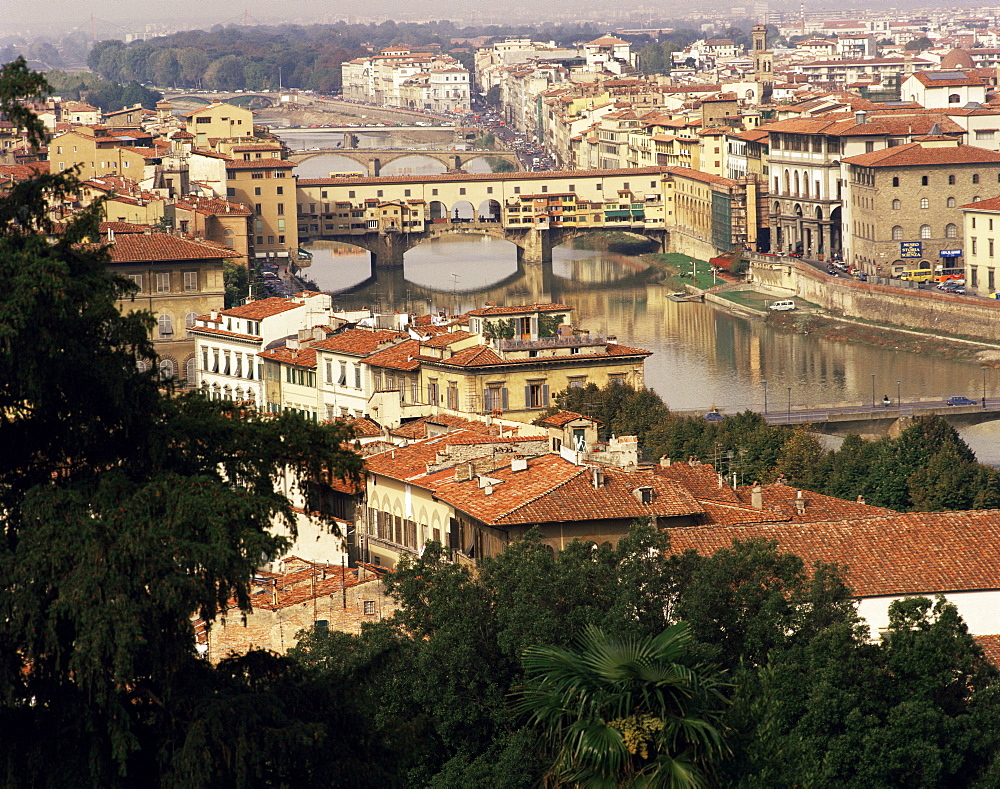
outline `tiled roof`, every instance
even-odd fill
[[[961,72],[956,72],[952,73],[946,72],[917,72],[912,76],[918,81],[927,87],[983,86],[985,83],[977,77],[971,77]]]
[[[422,346],[433,347],[446,347],[452,344],[456,343],[474,336],[472,333],[464,331],[458,331],[443,333],[420,342]]]
[[[762,503],[764,509],[785,513],[795,522],[801,523],[827,521],[846,518],[878,517],[895,514],[893,510],[807,491],[801,491],[804,504],[803,513],[798,512],[796,502],[799,492],[797,488],[782,484],[761,485]],[[752,486],[739,487],[736,492],[742,502],[748,505],[752,503]]]
[[[382,427],[368,417],[358,417],[347,420],[348,424],[353,428],[357,437],[371,437],[380,436],[384,433]]]
[[[279,347],[259,352],[257,356],[277,362],[298,367],[313,368],[316,366],[316,352],[311,346],[303,348],[297,348]]]
[[[395,183],[399,184],[486,181],[494,182],[498,181],[549,180],[561,178],[579,177],[579,171],[552,171],[530,172],[470,174],[412,175],[368,177],[368,176],[306,179],[299,179],[298,186],[339,186]],[[651,166],[639,168],[625,168],[602,170],[587,170],[587,177],[599,177],[661,175],[668,171],[667,167]]]
[[[476,479],[446,482],[435,487],[435,496],[486,524],[499,526],[645,517],[694,515],[702,512],[702,508],[684,488],[674,482],[643,472],[626,472],[610,468],[603,468],[604,483],[595,489],[592,479],[594,469],[573,464],[558,455],[548,454],[527,460],[527,469],[515,472],[508,467],[491,472],[490,477],[502,482],[493,486],[489,495]],[[639,487],[650,487],[654,491],[649,504],[642,504],[632,492]]]
[[[602,424],[599,420],[574,412],[566,410],[561,410],[549,416],[541,418],[535,421],[534,424],[542,426],[561,427],[570,422],[578,420],[586,420],[598,424]]]
[[[995,667],[1000,668],[1000,635],[996,634],[990,634],[986,635],[979,635],[973,636],[979,645],[988,661]]]
[[[371,330],[360,328],[354,328],[315,343],[313,347],[319,350],[325,350],[355,356],[366,356],[379,349],[379,344],[406,340],[407,334],[388,330]]]
[[[1000,163],[1000,152],[992,151],[974,146],[964,145],[941,147],[926,147],[918,142],[911,143],[862,154],[842,159],[843,162],[855,165],[871,167],[923,167],[935,165],[944,166],[961,164]]]
[[[429,425],[446,427],[455,430],[461,428],[487,433],[490,428],[483,422],[467,419],[449,414],[441,414],[433,416],[423,417],[403,424],[389,433],[395,437],[416,440],[427,438]]]
[[[252,212],[242,204],[214,198],[191,196],[186,196],[177,199],[176,204],[178,208],[193,210],[204,215],[239,215],[250,216]]]
[[[821,134],[834,136],[903,135],[926,134],[936,123],[943,133],[965,133],[962,128],[941,111],[921,112],[910,110],[904,113],[868,113],[863,124],[858,124],[853,114],[841,114],[829,115],[818,118],[804,118],[779,121],[757,127],[770,132],[786,132],[804,134]]]
[[[418,369],[420,365],[419,352],[420,341],[410,339],[385,349],[373,353],[366,358],[366,362],[369,366],[395,369],[403,371],[412,371]]]
[[[110,255],[113,263],[123,263],[212,259],[230,259],[244,257],[233,249],[210,241],[197,241],[179,238],[166,233],[152,233],[148,235],[142,234],[128,234],[117,236],[110,245]]]
[[[231,160],[226,162],[226,169],[231,170],[274,169],[291,169],[297,166],[295,162],[274,158],[263,158],[249,161],[241,160]]]
[[[548,312],[571,311],[572,307],[566,305],[554,303],[540,303],[536,304],[503,306],[490,306],[469,311],[467,314],[471,316],[484,317],[488,317],[496,315],[527,314],[539,312]]]
[[[1000,510],[964,512],[909,513],[867,518],[849,518],[833,522],[772,524],[757,526],[719,526],[669,529],[670,544],[675,553],[692,548],[706,556],[731,545],[733,540],[760,538],[776,540],[780,550],[798,555],[809,566],[818,561],[844,565],[846,580],[858,597],[866,597],[1000,589]]]
[[[961,206],[961,208],[988,211],[1000,211],[1000,197],[994,197]]]
[[[298,308],[302,305],[293,301],[276,297],[271,297],[265,299],[249,302],[240,306],[221,311],[220,315],[243,318],[256,321]]]
[[[448,445],[457,439],[466,436],[478,439],[477,443],[489,445],[496,439],[483,432],[478,432],[465,429],[460,429],[449,433],[417,441],[405,447],[393,447],[384,452],[369,456],[366,460],[366,467],[369,472],[401,480],[412,480],[417,477],[426,476],[427,465],[436,461],[439,452],[445,452]]]

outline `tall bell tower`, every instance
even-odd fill
[[[766,48],[766,24],[757,24],[752,27],[751,35],[752,41],[752,56],[755,80],[761,84],[761,104],[770,102],[774,80],[773,73],[773,53]]]

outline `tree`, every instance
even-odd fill
[[[905,45],[904,49],[908,51],[922,51],[934,46],[933,42],[925,36],[921,36],[911,40]]]
[[[530,646],[523,655],[527,683],[519,692],[517,708],[540,730],[555,755],[549,774],[559,783],[614,787],[629,786],[705,787],[714,762],[724,751],[720,727],[725,700],[714,668],[694,664],[686,650],[691,640],[688,625],[679,622],[653,637],[614,637],[591,625],[582,632],[577,650]]]
[[[134,285],[107,270],[107,250],[88,241],[99,236],[100,203],[68,220],[58,233],[47,216],[47,199],[68,200],[79,187],[72,173],[55,173],[16,185],[0,201],[0,272],[6,284],[0,300],[0,487],[0,724],[6,735],[0,747],[0,771],[7,785],[120,785],[169,768],[178,752],[164,735],[163,720],[196,722],[183,717],[185,686],[196,664],[191,616],[211,622],[221,609],[249,606],[249,580],[263,557],[275,556],[288,542],[270,530],[275,520],[295,529],[291,504],[273,482],[286,470],[302,480],[333,476],[358,479],[362,461],[345,447],[351,436],[344,427],[317,425],[291,415],[270,418],[194,395],[175,396],[137,368],[138,359],[156,364],[148,334],[153,320],[146,312],[119,313],[116,302],[134,296]],[[44,129],[16,100],[45,93],[47,86],[21,60],[0,69],[0,110],[38,143]]]

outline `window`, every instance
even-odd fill
[[[898,241],[903,239],[903,228],[900,226],[893,226],[891,233],[891,237],[893,241]]]
[[[927,186],[929,182],[928,179],[928,175],[927,177],[926,175],[921,177],[921,185],[923,186]]]
[[[899,187],[899,178],[897,177],[893,177],[892,180],[892,186],[895,187]]]
[[[168,380],[172,380],[176,374],[175,365],[172,359],[162,359],[159,364],[159,371],[160,379],[165,381]]]
[[[549,389],[548,385],[542,382],[527,384],[524,389],[525,397],[525,408],[543,408],[548,406],[549,400]]]
[[[866,141],[865,145],[866,153],[874,152],[875,148],[875,141]],[[897,178],[893,181],[898,180]],[[894,186],[899,184],[894,184]]]
[[[447,407],[453,410],[457,410],[459,405],[459,392],[457,384],[453,382],[449,382],[447,393]]]
[[[494,384],[492,385],[487,385],[484,391],[484,410],[487,412],[498,411],[505,411],[509,409],[508,389],[501,384]]]
[[[168,314],[164,313],[159,315],[158,320],[158,328],[160,339],[167,339],[171,338],[173,333],[172,324],[172,317]]]
[[[255,211],[258,215],[262,213],[262,204],[257,203],[256,205],[255,203]]]
[[[976,256],[978,249],[978,243],[976,237],[970,237],[971,249],[971,254]]]
[[[925,209],[929,208],[929,199],[927,198],[921,198],[920,203],[920,207],[921,209]]]
[[[946,207],[951,208],[956,207],[956,201],[955,197],[948,197],[946,200]]]
[[[368,616],[374,616],[376,613],[376,601],[372,600],[363,600],[363,615]]]
[[[197,312],[188,312],[185,317],[185,327],[187,331],[194,327],[197,319]]]
[[[198,271],[187,271],[183,273],[183,287],[185,291],[198,291]]]
[[[920,228],[920,239],[931,239],[931,229],[929,225],[922,225]]]
[[[439,401],[439,388],[436,380],[432,380],[427,383],[428,403],[431,404],[437,404]]]
[[[276,194],[279,195],[283,195],[283,186],[277,186],[276,189]]]
[[[945,237],[951,239],[957,238],[958,235],[957,230],[957,225],[950,223],[945,226]]]
[[[949,175],[948,178],[948,183],[949,185],[953,185],[956,183],[954,175]]]
[[[994,254],[994,239],[988,239],[988,256],[993,258]]]
[[[170,292],[170,276],[169,272],[156,272],[156,292],[159,293]]]
[[[355,365],[354,370],[354,388],[358,389],[362,389],[361,378],[361,365]]]
[[[192,355],[185,363],[185,378],[189,386],[195,385],[197,373],[195,359]]]
[[[892,210],[900,210],[901,206],[901,201],[898,199],[894,199],[892,202]]]
[[[955,93],[949,94],[948,99],[948,104],[957,104],[961,103],[961,98],[960,94]]]
[[[975,133],[975,140],[993,140],[995,136],[996,130],[977,130]]]
[[[284,213],[284,204],[282,203],[277,203],[276,206],[276,211],[277,215],[283,215]]]
[[[520,194],[521,190],[519,186],[515,186],[513,189],[514,194]]]
[[[972,182],[973,184],[977,184],[979,183],[979,179],[980,177],[978,173],[974,173],[972,176]]]
[[[261,194],[261,187],[254,187],[254,195],[256,196],[260,196]]]
[[[340,371],[338,381],[338,385],[342,386],[346,386],[347,378],[347,363],[344,361],[340,361]]]
[[[142,290],[142,274],[132,274],[127,276],[136,286],[139,292],[143,291]]]

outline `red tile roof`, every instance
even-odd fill
[[[117,236],[109,246],[112,263],[125,263],[243,258],[244,257],[233,249],[210,241],[197,241],[179,238],[166,233],[152,233],[148,235],[142,234],[128,234]]]
[[[435,485],[435,496],[482,522],[498,526],[613,519],[694,515],[702,512],[702,508],[681,485],[646,472],[626,472],[611,468],[603,468],[604,483],[596,488],[592,480],[595,469],[573,464],[558,455],[549,454],[527,460],[527,469],[515,472],[508,467],[491,472],[488,477],[502,481],[488,495],[477,479],[460,482],[453,481]],[[639,487],[649,487],[654,491],[649,504],[642,504],[632,492]]]
[[[395,369],[403,371],[413,371],[420,367],[419,351],[420,341],[410,339],[383,350],[374,352],[366,358],[366,362],[369,366]]]
[[[381,426],[368,417],[359,417],[348,420],[348,424],[353,428],[357,437],[373,437],[383,435],[383,430]]]
[[[911,143],[862,154],[842,159],[842,161],[854,165],[872,167],[912,167],[943,166],[963,164],[991,164],[1000,163],[1000,152],[993,151],[968,145],[937,147],[926,147],[918,142]]]
[[[252,215],[251,210],[242,204],[214,198],[191,196],[186,196],[177,199],[176,204],[178,208],[192,210],[207,216],[220,215],[241,215],[248,216]]]
[[[544,426],[557,427],[561,427],[570,422],[578,420],[586,420],[598,424],[602,424],[599,420],[574,412],[566,410],[561,410],[549,416],[535,420],[534,424]]]
[[[579,177],[579,171],[544,171],[538,172],[471,174],[409,175],[371,177],[367,176],[306,179],[299,179],[298,186],[318,186],[359,185],[389,183],[420,183],[443,182],[540,180]],[[597,177],[661,175],[669,170],[665,167],[653,166],[638,168],[624,168],[604,170],[587,170],[588,177]]]
[[[456,343],[474,336],[472,333],[464,331],[456,331],[443,333],[426,340],[421,341],[421,346],[434,347],[446,347],[452,344]]]
[[[467,314],[471,316],[484,317],[488,317],[496,315],[526,315],[538,312],[550,312],[571,311],[572,307],[566,305],[553,303],[538,303],[538,304],[503,306],[490,306],[469,311]]]
[[[780,550],[798,555],[809,566],[818,561],[844,565],[846,580],[858,597],[868,597],[1000,589],[1000,510],[966,512],[909,513],[867,518],[849,518],[835,522],[770,524],[757,526],[718,526],[669,529],[670,545],[675,552],[692,549],[708,556],[736,540],[759,538],[776,540]]]
[[[325,350],[355,356],[366,356],[378,350],[382,344],[401,342],[409,336],[405,333],[388,330],[372,330],[360,328],[353,328],[317,342],[312,346],[318,350]]]
[[[299,348],[295,349],[286,347],[279,347],[259,352],[257,356],[280,363],[291,365],[296,367],[311,368],[316,368],[316,351],[311,347]]]
[[[301,307],[300,303],[277,297],[271,297],[265,299],[249,302],[240,306],[221,311],[219,315],[244,318],[257,321],[294,309]]]
[[[253,160],[233,160],[227,161],[225,166],[227,170],[278,169],[292,169],[298,165],[294,162],[273,158],[264,158]]]
[[[489,427],[483,422],[467,419],[449,414],[441,414],[434,416],[423,417],[403,424],[389,433],[395,437],[416,440],[427,438],[429,426],[443,426],[453,430],[461,428],[486,433],[490,432]]]

